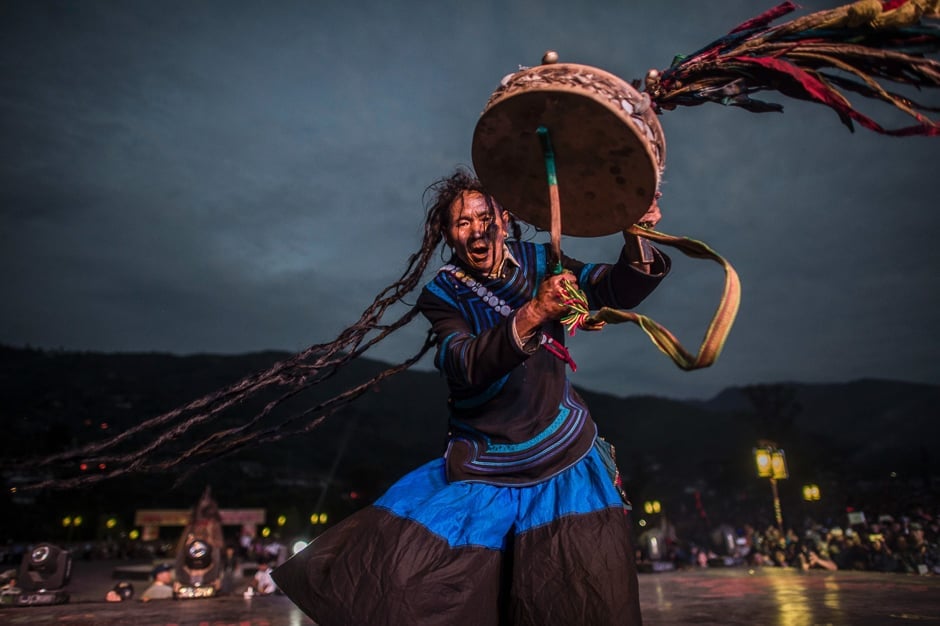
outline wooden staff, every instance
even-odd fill
[[[551,238],[551,245],[556,259],[555,274],[560,274],[563,270],[561,260],[561,212],[554,153],[548,128],[544,126],[540,126],[537,131],[542,147],[549,189],[551,220],[550,234]]]

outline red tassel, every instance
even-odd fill
[[[894,136],[904,136],[917,135],[936,136],[940,135],[940,127],[928,120],[924,120],[924,126],[914,126],[888,131],[870,118],[860,113],[849,105],[822,81],[811,74],[785,61],[770,57],[735,57],[735,61],[758,65],[779,74],[787,75],[793,79],[802,87],[803,99],[810,99],[826,105],[835,110],[846,125],[852,130],[851,119],[864,127],[879,133]],[[785,94],[786,89],[778,89]],[[799,98],[799,94],[789,94]]]
[[[798,6],[788,0],[773,8],[759,15],[744,22],[732,30],[729,34],[733,34],[739,32],[756,28],[764,28],[771,22],[782,16],[794,11]],[[901,0],[905,2],[908,0]]]
[[[893,10],[905,4],[907,4],[908,0],[883,0],[882,10],[885,11]]]
[[[543,335],[543,347],[556,357],[568,364],[573,372],[576,372],[577,368],[576,364],[570,355],[569,351],[562,345],[556,342],[550,337],[546,335]]]

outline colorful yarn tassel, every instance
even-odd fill
[[[566,281],[563,283],[566,294],[565,304],[569,307],[569,313],[561,319],[561,321],[569,335],[573,337],[578,329],[593,331],[601,330],[607,323],[591,319],[591,313],[586,296],[581,290],[572,283]]]

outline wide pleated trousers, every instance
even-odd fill
[[[629,626],[641,624],[631,522],[601,449],[595,446],[582,460],[558,475],[532,486],[512,487],[446,480],[443,458],[431,462],[404,476],[372,505],[343,520],[273,572],[276,583],[287,596],[320,626],[531,626]]]

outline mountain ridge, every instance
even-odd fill
[[[787,451],[792,491],[805,481],[825,484],[827,493],[846,501],[850,483],[879,479],[894,471],[904,477],[936,475],[936,461],[929,447],[940,435],[935,407],[940,405],[940,386],[891,380],[866,379],[841,383],[785,383],[731,387],[702,402],[646,395],[622,397],[579,388],[603,436],[616,446],[619,463],[629,490],[635,495],[679,499],[694,491],[729,500],[764,491],[755,477],[752,449],[760,439],[771,439]],[[8,458],[50,453],[110,436],[274,365],[292,354],[273,350],[240,355],[67,352],[0,346],[0,426],[9,436],[0,441],[0,451]],[[341,498],[355,491],[362,500],[344,503],[348,511],[377,495],[402,474],[443,453],[447,431],[446,384],[437,372],[407,371],[392,376],[308,433],[249,449],[199,470],[199,482],[211,482],[222,503],[238,500],[240,506],[267,504],[278,498],[308,501],[320,491]],[[333,377],[288,403],[287,410],[300,412],[388,368],[386,363],[362,358],[353,360]],[[175,490],[164,481],[142,477],[150,492],[135,498],[134,507],[174,500],[182,505],[197,489]],[[216,420],[209,430],[186,433],[194,437],[246,420],[264,405],[258,402]],[[106,481],[94,489],[103,500],[109,489]],[[284,492],[271,496],[272,484]]]

